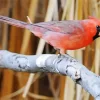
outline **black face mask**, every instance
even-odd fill
[[[94,40],[99,37],[100,27],[100,26],[96,26],[97,32],[95,36],[93,37],[93,41]]]

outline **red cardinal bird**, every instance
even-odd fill
[[[43,39],[48,43],[54,47],[55,48],[59,49],[61,54],[65,54],[65,51],[68,50],[73,50],[78,49],[84,47],[88,45],[94,40],[100,36],[100,26],[99,28],[100,24],[100,20],[96,18],[92,17],[87,18],[89,19],[81,20],[74,20],[60,21],[44,22],[34,24],[30,24],[25,22],[20,21],[10,18],[4,16],[0,16],[0,20],[1,22],[5,22],[11,25],[13,25],[19,27],[28,29],[36,36]]]

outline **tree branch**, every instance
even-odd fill
[[[73,58],[68,55],[63,55],[59,57],[59,56],[52,54],[35,55],[31,56],[27,55],[23,55],[9,52],[9,51],[4,50],[0,50],[0,68],[6,68],[11,69],[17,71],[23,71],[32,73],[39,72],[51,72],[69,76],[78,84],[79,84],[87,91],[97,100],[100,100],[100,77],[96,75],[90,71],[83,65],[77,61],[77,60]]]

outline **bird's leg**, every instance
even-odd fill
[[[58,56],[59,59],[61,56],[66,56],[66,50],[64,49],[60,49],[54,48],[58,51],[56,53]]]
[[[64,49],[60,49],[60,54],[65,55],[66,54],[66,50]]]
[[[64,49],[59,49],[58,59],[59,58],[62,56],[66,56],[66,50]]]
[[[61,57],[60,50],[61,49],[56,49],[56,53],[58,56],[59,59]]]
[[[60,54],[60,49],[54,49],[56,50],[56,54]]]

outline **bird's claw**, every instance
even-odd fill
[[[67,57],[68,54],[60,54],[59,52],[58,57],[58,58],[65,57]]]
[[[60,57],[62,56],[59,52],[58,57],[58,58],[62,58]]]

